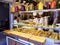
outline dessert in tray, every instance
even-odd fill
[[[49,31],[37,30],[28,29],[22,28],[17,28],[13,30],[24,33],[29,34],[36,36],[46,37],[49,38],[56,39],[56,40],[60,39],[60,35],[59,37],[58,33],[51,32]]]

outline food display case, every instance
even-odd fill
[[[60,44],[60,26],[57,26],[57,25],[49,25],[47,24],[42,26],[42,25],[39,25],[39,24],[34,24],[34,23],[32,23],[33,18],[31,17],[31,19],[29,18],[29,16],[33,16],[33,12],[37,12],[38,13],[38,12],[55,12],[55,15],[58,16],[58,12],[60,9],[49,9],[49,10],[20,11],[19,13],[22,16],[22,18],[24,18],[24,15],[27,15],[26,19],[27,18],[27,20],[24,20],[25,19],[19,20],[19,22],[17,24],[11,23],[12,24],[12,29],[11,30],[12,30],[12,32],[11,32],[13,34],[13,31],[15,31],[15,33],[14,33],[15,35],[20,35],[20,37],[17,37],[17,39],[15,39],[15,41],[17,41],[18,42],[19,40],[23,42],[25,42],[28,41],[28,44],[24,44],[24,45],[27,45],[30,44],[30,45],[49,45],[50,44],[50,45],[59,45]],[[13,28],[14,25],[18,25],[18,27],[17,28]],[[12,38],[8,36],[6,39],[8,39],[9,38],[14,40],[14,38]],[[22,41],[21,39],[26,40],[26,41]],[[47,16],[51,16],[46,14]],[[44,40],[42,40],[42,37]],[[19,32],[18,34],[17,32]],[[20,43],[22,43],[20,42]],[[30,21],[31,21],[31,22]],[[20,35],[21,34],[21,35]],[[8,44],[8,43],[7,44]],[[23,44],[22,45],[23,45]]]
[[[26,9],[30,6],[26,6],[25,4],[22,4],[27,2],[23,1],[23,3],[21,3],[21,0],[5,0],[5,2],[9,3],[9,12],[10,26],[10,30],[7,30],[3,31],[6,36],[6,41],[7,45],[60,45],[60,25],[59,27],[60,24],[57,23],[60,23],[60,9],[51,9],[37,10],[36,9],[34,10],[35,9],[30,10],[29,8],[29,10],[25,10],[26,7]],[[35,24],[33,21],[34,16],[37,16],[38,18],[38,22],[41,18],[40,17],[41,15],[44,19],[43,22],[41,21],[43,23],[45,24],[38,24],[40,23],[36,24],[37,22],[37,20]],[[15,19],[15,24],[14,21],[14,16],[16,20]],[[37,6],[35,7],[34,5],[34,8],[37,8]],[[22,5],[22,9],[20,6]],[[18,27],[13,27],[16,26]],[[17,20],[16,18],[17,16]],[[3,1],[4,3],[4,0]]]
[[[39,18],[39,14],[42,14],[43,13],[44,17],[46,18],[46,17],[50,17],[51,14],[54,15],[58,18],[59,17],[60,9],[46,9],[47,10],[17,11],[16,13],[14,8],[14,4],[11,3],[10,5],[10,9],[11,9],[11,7],[13,7],[12,9],[13,9],[11,13],[11,10],[10,10],[10,31],[4,31],[4,32],[7,36],[6,36],[6,42],[7,42],[7,45],[60,45],[60,26],[54,24],[53,25],[50,25],[48,24],[49,19],[48,20],[45,20],[45,22],[44,25],[36,24],[32,22],[33,21],[33,14],[34,12],[37,12],[37,17],[38,17],[38,19],[41,19]],[[21,19],[18,21],[18,23],[14,24],[14,16],[17,16],[18,17],[19,14]],[[14,25],[17,25],[18,27],[14,28]],[[50,24],[51,22],[49,22]],[[12,44],[12,42],[14,43]],[[18,9],[18,8],[15,8]],[[54,18],[52,20],[54,19]],[[58,12],[59,12],[59,13]],[[35,14],[34,14],[35,15]],[[53,16],[54,17],[54,16]]]

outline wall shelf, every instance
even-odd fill
[[[54,11],[60,11],[60,9],[47,9],[43,10],[38,10],[26,11],[20,11],[20,13],[27,12],[43,12]]]

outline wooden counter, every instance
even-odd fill
[[[46,38],[44,37],[40,37],[29,34],[24,33],[16,31],[13,31],[7,30],[3,32],[5,33],[5,34],[12,37],[16,37],[24,40],[30,42],[34,43],[38,45],[44,45],[44,44],[46,40]]]

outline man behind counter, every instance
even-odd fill
[[[18,27],[17,22],[18,24],[17,17],[15,15],[14,20],[14,28],[17,28]]]

